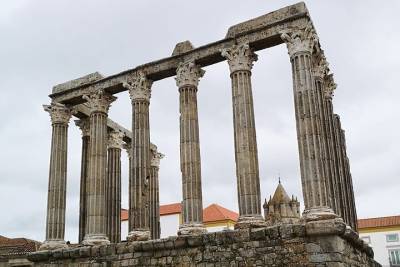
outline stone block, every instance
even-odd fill
[[[199,246],[203,244],[203,239],[201,235],[195,235],[191,236],[188,236],[187,239],[187,244],[191,247],[195,247]]]
[[[165,248],[165,245],[164,240],[154,240],[153,243],[154,250],[160,250]]]
[[[342,220],[334,219],[328,219],[330,220],[311,221],[307,222],[305,227],[306,229],[306,235],[308,236],[319,235],[343,235],[345,231],[346,227],[346,225]]]
[[[80,248],[78,247],[76,248],[74,248],[70,249],[70,257],[73,258],[79,258],[80,256]]]
[[[63,249],[55,249],[57,250],[53,250],[52,253],[52,257],[56,259],[62,259],[63,257]]]
[[[153,242],[152,240],[148,240],[150,241],[145,241],[141,242],[142,244],[142,250],[145,251],[149,251],[154,249]]]
[[[95,257],[100,256],[100,246],[96,245],[94,246],[92,246],[90,252],[90,256]]]
[[[118,254],[122,254],[128,252],[129,252],[128,245],[129,244],[131,243],[124,242],[122,243],[117,243],[116,246],[116,253]]]
[[[178,236],[174,241],[174,247],[175,249],[184,248],[187,244],[187,237],[183,236]]]
[[[265,228],[253,228],[255,229],[251,229],[250,234],[250,239],[253,240],[261,240],[265,239]]]
[[[79,249],[79,253],[80,257],[89,257],[90,255],[91,248],[88,246],[83,246],[85,247],[80,247]]]

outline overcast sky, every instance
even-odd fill
[[[2,0],[0,6],[0,110],[2,120],[0,126],[0,235],[12,237],[26,237],[42,241],[45,237],[45,225],[51,129],[50,117],[42,108],[42,104],[48,104],[52,86],[97,71],[107,76],[144,63],[169,56],[177,42],[190,40],[195,47],[222,39],[230,26],[291,4],[297,1],[235,1],[229,0],[177,1],[138,1]],[[346,136],[359,218],[400,214],[399,196],[400,188],[399,88],[400,61],[399,50],[400,1],[351,1],[306,1],[307,5],[338,86],[334,99],[335,110],[341,117]],[[262,199],[270,196],[276,187],[279,173],[287,192],[302,199],[297,148],[290,62],[284,44],[258,53],[260,59],[255,63],[252,76],[259,156]],[[199,83],[198,101],[201,145],[203,199],[204,207],[214,202],[237,211],[237,205],[230,80],[227,62],[205,67],[206,73]],[[162,204],[181,201],[181,180],[179,164],[179,132],[178,91],[173,78],[154,83],[150,109],[151,139],[167,157],[161,161],[160,176],[160,198]],[[81,135],[74,123],[70,123],[69,134],[66,240],[77,241],[78,221]],[[127,92],[120,94],[110,110],[110,118],[130,129],[131,108]],[[122,156],[123,166],[123,207],[128,207],[127,170],[127,157],[125,151]]]

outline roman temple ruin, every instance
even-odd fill
[[[372,249],[359,238],[357,232],[357,215],[344,131],[333,107],[333,97],[336,84],[309,13],[304,3],[298,3],[230,27],[224,39],[195,48],[189,41],[178,43],[170,56],[105,78],[97,72],[53,87],[50,104],[43,107],[51,116],[52,133],[46,229],[46,239],[39,252],[33,253],[28,258],[38,266],[161,266],[379,266],[374,262]],[[294,103],[303,196],[305,209],[300,217],[298,200],[290,199],[281,187],[277,189],[276,197],[264,205],[268,217],[266,221],[262,213],[257,146],[252,90],[252,68],[257,60],[257,51],[282,44],[286,45],[292,68]],[[202,223],[202,191],[197,92],[205,72],[202,68],[225,60],[230,71],[233,109],[234,141],[239,218],[234,230],[208,234]],[[180,159],[182,178],[182,195],[183,219],[176,237],[159,239],[159,191],[158,179],[159,163],[164,156],[150,140],[149,114],[151,104],[152,84],[174,75],[179,93],[180,129]],[[79,245],[67,245],[64,239],[67,167],[68,126],[72,116],[77,117],[76,124],[82,131],[82,147],[79,226]],[[126,149],[129,156],[129,235],[121,238],[120,222],[121,202],[121,149]],[[108,112],[118,93],[128,90],[132,105],[132,122],[130,131],[108,118]]]

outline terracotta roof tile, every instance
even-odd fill
[[[37,250],[41,243],[36,241],[25,238],[9,238],[2,236],[0,236],[0,255],[11,254],[17,254],[22,253],[33,252]]]
[[[124,221],[128,220],[128,215],[129,217],[128,213],[128,210],[126,209],[121,209],[121,221]]]
[[[237,221],[239,215],[235,212],[225,208],[217,204],[212,204],[203,210],[203,222],[211,222],[224,220],[228,220]],[[181,203],[171,203],[173,204],[160,205],[160,216],[167,215],[176,214],[180,214],[182,209]],[[124,221],[128,220],[128,210],[122,208],[121,213],[121,220]]]
[[[211,204],[210,206],[206,207],[203,211],[203,223],[227,220],[237,221],[239,215],[235,212],[225,208],[217,204]]]
[[[400,226],[400,214],[399,216],[395,216],[381,217],[373,218],[359,219],[358,222],[358,229],[370,228],[375,227],[381,227],[396,226]]]
[[[163,215],[177,214],[181,213],[182,207],[181,208],[181,203],[171,203],[173,204],[161,205],[160,206],[160,213],[161,217]]]

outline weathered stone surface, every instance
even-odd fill
[[[230,27],[226,35],[226,38],[232,38],[237,36],[242,35],[248,32],[271,26],[278,23],[283,21],[289,18],[292,18],[298,16],[303,16],[308,14],[308,11],[303,1],[294,5],[288,6],[261,16],[239,24]]]
[[[344,234],[314,235],[309,236],[304,234],[305,224],[288,224],[283,226],[276,226],[245,231],[239,230],[199,235],[167,238],[165,239],[107,245],[56,250],[52,252],[44,251],[31,254],[29,258],[37,266],[50,266],[47,264],[75,266],[315,266],[379,266],[367,253],[363,248],[357,248],[344,238]],[[90,255],[82,252],[83,251],[91,251]]]
[[[87,84],[104,78],[105,77],[98,72],[94,72],[94,73],[89,74],[77,79],[72,80],[61,84],[59,84],[53,87],[52,93],[58,93]]]
[[[173,51],[172,56],[176,56],[190,51],[194,49],[194,48],[190,41],[186,40],[186,41],[181,42],[176,45]]]

